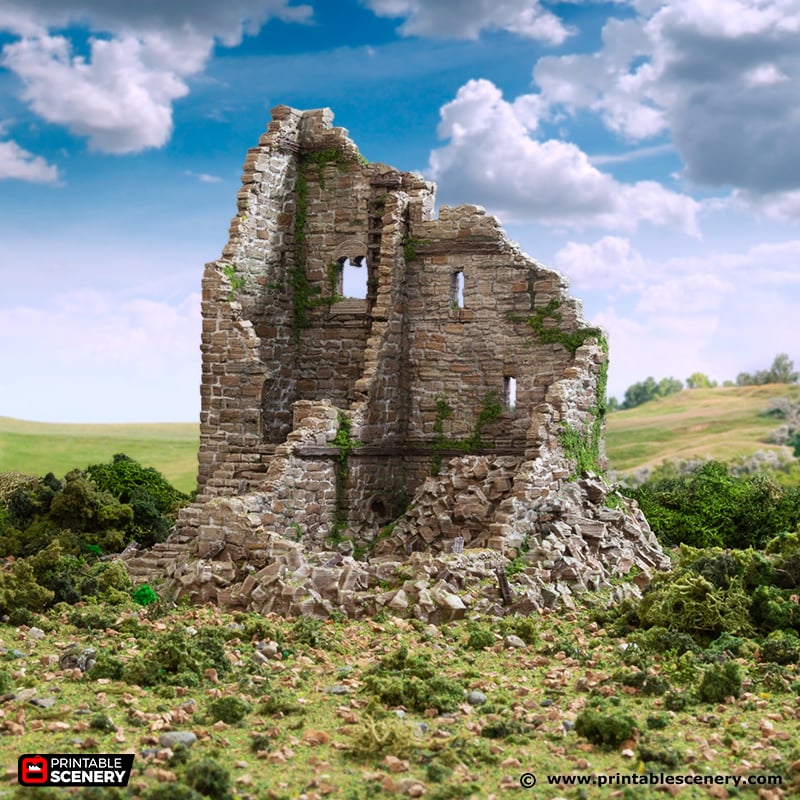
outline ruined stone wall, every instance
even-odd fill
[[[497,220],[476,206],[444,207],[434,216],[434,187],[418,176],[365,161],[328,110],[302,112],[280,106],[258,145],[247,154],[237,210],[221,260],[207,265],[203,279],[202,398],[198,499],[181,516],[169,541],[127,562],[137,580],[160,569],[177,595],[247,608],[298,613],[362,612],[383,605],[433,620],[466,613],[474,599],[458,592],[523,553],[530,567],[515,578],[527,598],[507,607],[521,611],[570,596],[571,588],[597,588],[635,564],[645,575],[667,563],[639,511],[617,496],[614,510],[606,504],[610,489],[594,473],[602,468],[606,346],[600,330],[588,326],[563,277],[533,260],[507,239]],[[366,595],[373,581],[384,581],[411,556],[427,576],[379,598]],[[355,263],[367,279],[362,297],[351,297],[343,271]],[[457,562],[463,574],[455,578],[448,564]],[[479,607],[497,608],[488,595]],[[427,563],[418,550],[439,560]],[[354,562],[351,553],[372,559]]]

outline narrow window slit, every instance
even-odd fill
[[[464,308],[464,274],[462,269],[458,271],[454,271],[451,275],[451,307],[460,309]]]
[[[513,411],[516,405],[516,397],[517,387],[516,378],[512,376],[506,376],[504,379],[504,405],[506,409]]]

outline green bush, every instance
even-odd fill
[[[495,643],[495,638],[491,629],[487,626],[473,623],[468,629],[468,636],[466,644],[467,649],[479,651],[491,646]]]
[[[139,605],[146,606],[158,602],[158,596],[149,584],[143,584],[134,591],[132,596],[135,603]]]
[[[204,758],[188,763],[186,769],[186,782],[194,789],[202,795],[213,800],[228,800],[232,797],[230,775],[227,768],[212,758]]]
[[[213,721],[221,721],[227,724],[235,724],[239,722],[252,711],[252,705],[238,697],[230,696],[226,696],[213,699],[209,704],[208,710]]]
[[[636,725],[635,720],[628,714],[623,712],[616,706],[609,703],[602,703],[598,702],[582,711],[575,720],[575,730],[577,734],[584,737],[594,744],[606,748],[614,748],[633,736]]]
[[[426,656],[410,656],[407,647],[403,646],[382,659],[365,678],[365,689],[388,706],[403,706],[411,710],[420,711],[431,708],[438,709],[441,713],[455,711],[465,695],[463,687],[457,682],[442,675]]]
[[[784,665],[796,663],[800,660],[800,640],[795,634],[787,635],[782,632],[776,632],[770,634],[761,645],[760,650],[760,654],[762,662],[769,662]]]
[[[729,695],[737,699],[742,693],[742,679],[739,667],[735,662],[727,661],[722,664],[713,664],[704,669],[697,691],[698,697],[702,702],[713,703],[722,703]]]
[[[637,501],[662,544],[673,545],[684,543],[699,547],[720,546],[732,548],[763,547],[769,539],[784,531],[794,530],[800,521],[800,487],[783,487],[767,473],[733,476],[724,462],[708,461],[698,466],[688,474],[651,479],[629,493]]]

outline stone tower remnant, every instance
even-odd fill
[[[505,236],[497,220],[476,206],[442,207],[434,217],[434,186],[419,176],[365,160],[329,110],[302,111],[278,105],[258,146],[248,152],[229,240],[220,259],[205,266],[202,307],[202,399],[198,494],[166,542],[125,562],[135,580],[162,578],[174,594],[238,609],[326,615],[336,609],[357,617],[382,607],[438,622],[476,611],[522,611],[571,600],[572,592],[609,586],[609,579],[637,567],[643,580],[668,563],[640,511],[597,477],[604,463],[606,345],[601,330],[588,326],[563,277],[527,256]]]

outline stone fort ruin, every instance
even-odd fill
[[[607,350],[601,331],[587,325],[562,276],[531,259],[507,239],[497,220],[476,206],[442,207],[434,217],[434,186],[419,176],[365,160],[328,110],[300,111],[279,105],[258,145],[247,153],[238,206],[221,259],[206,265],[203,281],[202,400],[198,495],[166,542],[125,560],[135,580],[162,579],[162,590],[235,609],[326,615],[337,610],[357,617],[383,608],[438,622],[476,611],[503,613],[571,601],[573,591],[601,588],[636,565],[643,580],[668,563],[639,510],[595,475],[602,468]]]

